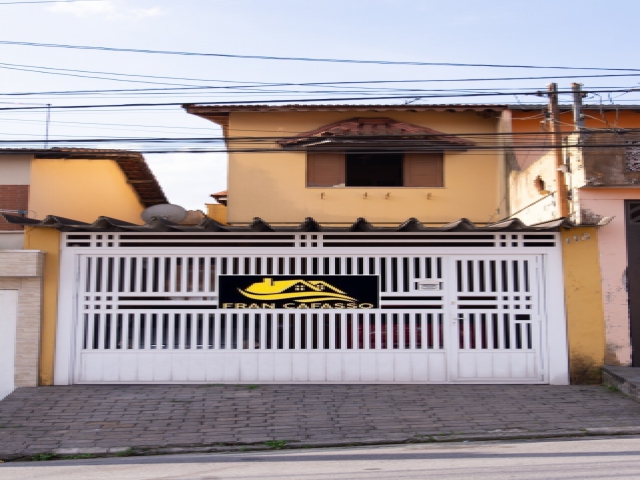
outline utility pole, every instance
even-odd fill
[[[558,87],[557,83],[550,83],[548,87],[550,123],[550,130],[552,134],[552,142],[554,150],[555,158],[556,188],[557,196],[557,211],[558,217],[569,217],[568,198],[568,194],[565,179],[563,155],[562,142],[562,133],[560,128],[559,119]]]
[[[581,130],[585,128],[585,123],[584,116],[582,112],[582,102],[583,94],[581,90],[582,84],[578,83],[572,83],[571,86],[573,94],[573,106],[574,122],[576,130]]]

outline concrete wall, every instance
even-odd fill
[[[0,250],[9,249],[11,250],[20,249],[23,247],[24,239],[24,235],[23,231],[0,231]]]
[[[605,327],[603,317],[603,307],[602,284],[600,274],[598,227],[583,227],[562,231],[561,235],[563,247],[563,260],[570,368],[573,383],[588,383],[599,382],[599,370],[605,360]]]
[[[512,169],[509,174],[509,185],[510,213],[529,225],[551,220],[557,217],[556,195],[547,196],[551,192],[556,192],[555,159],[553,152],[543,156],[523,170]],[[541,178],[545,185],[545,190],[541,192],[536,188],[535,183],[537,177]]]
[[[30,181],[32,155],[18,154],[0,155],[0,209],[13,210],[24,210],[28,208],[28,192]],[[18,249],[22,248],[23,235],[22,231],[22,227],[9,224],[2,218],[0,218],[0,249]]]
[[[629,365],[631,361],[630,331],[628,307],[628,295],[626,281],[627,257],[624,200],[635,200],[640,199],[640,188],[581,188],[580,193],[580,201],[583,209],[588,210],[599,216],[608,216],[615,217],[608,225],[600,227],[598,241],[600,252],[600,261],[603,289],[603,298],[607,353],[606,363],[610,365]]]
[[[32,155],[28,154],[12,154],[10,155],[2,155],[0,158],[0,185],[30,185],[30,174]]]
[[[16,250],[5,250],[0,252],[0,289],[18,290],[18,311],[16,341],[15,370],[15,387],[32,387],[38,385],[38,363],[40,343],[42,280],[44,253],[36,251]]]
[[[41,304],[42,318],[40,353],[39,385],[53,385],[53,366],[55,350],[58,298],[58,291],[60,271],[59,263],[60,249],[60,231],[48,228],[25,227],[25,249],[37,249],[42,252],[46,259],[41,275],[43,280]]]
[[[444,163],[444,188],[370,187],[306,187],[306,154],[302,152],[285,152],[276,144],[275,140],[317,128],[330,123],[355,117],[380,117],[387,116],[396,120],[418,125],[453,134],[497,132],[498,119],[482,117],[474,112],[392,112],[352,112],[299,112],[231,113],[229,121],[229,136],[274,136],[273,143],[260,144],[260,148],[270,148],[274,153],[231,153],[229,159],[228,219],[230,223],[249,222],[256,216],[270,222],[300,222],[310,216],[322,222],[354,222],[359,216],[374,222],[402,222],[413,216],[424,222],[444,223],[464,217],[476,222],[491,222],[506,216],[506,195],[502,155],[494,152],[446,152]],[[254,142],[245,145],[233,144],[238,148],[245,146],[255,147]]]
[[[226,224],[227,222],[227,207],[224,205],[215,203],[217,204],[206,204],[207,210],[207,216],[221,223]]]

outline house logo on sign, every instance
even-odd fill
[[[220,293],[219,308],[224,309],[364,309],[378,308],[378,276],[365,275],[365,276],[270,276],[261,277],[255,276],[220,276]]]
[[[245,290],[240,290],[240,293],[249,298],[255,300],[265,301],[278,300],[292,300],[303,303],[310,303],[314,302],[339,300],[352,302],[357,300],[349,296],[343,291],[322,280],[306,280],[302,279],[286,280],[277,280],[275,281],[271,278],[264,278],[262,282],[258,282],[251,285]]]

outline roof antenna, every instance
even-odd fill
[[[405,102],[404,105],[407,105],[417,101],[421,99],[421,97],[418,97],[411,99]]]
[[[50,118],[50,114],[51,104],[46,104],[47,106],[46,124],[45,139],[44,148],[46,149],[48,148],[49,140],[49,132]]]

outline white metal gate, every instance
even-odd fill
[[[366,254],[352,250],[287,254],[257,248],[241,254],[211,254],[212,249],[184,254],[148,248],[143,251],[119,250],[76,253],[75,257],[76,291],[74,336],[70,340],[73,383],[296,382],[361,383],[390,382],[417,382],[548,383],[545,294],[545,255],[521,253],[513,254],[425,254],[419,251],[390,255],[388,249]],[[378,275],[380,280],[380,308],[365,310],[218,309],[218,275]]]

